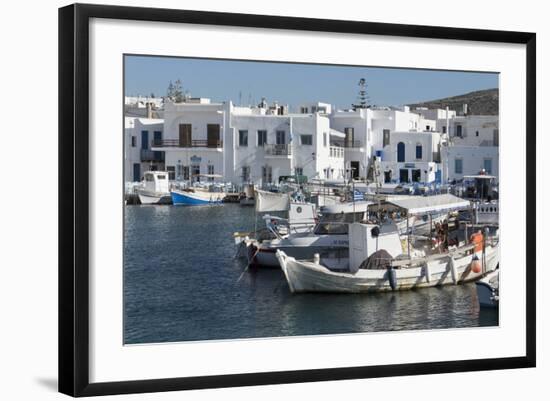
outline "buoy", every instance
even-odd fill
[[[426,264],[424,266],[424,272],[426,277],[426,281],[429,283],[431,280],[431,272],[429,266],[429,265],[426,261]]]
[[[482,270],[481,263],[477,255],[474,255],[474,256],[472,259],[471,265],[470,265],[472,273],[479,274]]]
[[[391,289],[394,291],[397,289],[397,277],[396,270],[391,267],[388,267],[388,278]]]
[[[458,283],[458,274],[455,263],[454,259],[452,257],[449,257],[449,267],[451,274],[452,280],[455,285]]]

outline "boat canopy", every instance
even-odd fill
[[[479,174],[481,175],[467,175],[463,176],[463,179],[496,179],[496,176],[487,175],[483,175]]]
[[[212,178],[223,178],[223,175],[215,174],[193,174],[193,177],[197,177]]]
[[[402,209],[406,210],[408,215],[421,215],[435,213],[449,212],[459,210],[464,210],[470,208],[470,201],[458,197],[450,194],[440,194],[442,195],[424,196],[411,196],[404,198],[387,200],[388,203]]]
[[[287,193],[275,193],[256,189],[255,192],[255,200],[256,198],[255,206],[256,212],[285,211],[289,209],[290,201],[290,195]]]
[[[367,212],[369,207],[374,204],[372,202],[364,201],[359,201],[355,202],[351,202],[337,203],[329,205],[323,206],[320,211],[324,214],[335,214],[346,213]]]

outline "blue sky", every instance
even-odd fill
[[[498,87],[498,73],[485,73],[366,67],[351,67],[320,65],[218,60],[141,56],[126,56],[125,65],[125,94],[129,96],[148,95],[165,96],[169,81],[181,80],[184,88],[194,97],[208,97],[215,101],[231,100],[238,105],[240,97],[243,104],[248,104],[251,99],[256,105],[264,96],[269,103],[275,101],[295,107],[304,102],[319,101],[329,103],[341,108],[348,108],[352,103],[357,101],[358,83],[360,78],[366,78],[371,105],[399,105],[457,95],[477,90]]]

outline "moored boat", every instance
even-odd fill
[[[394,254],[383,249],[385,252],[371,253],[372,258],[365,258],[365,248],[362,243],[359,255],[350,252],[348,271],[335,271],[327,267],[327,263],[320,257],[315,257],[311,260],[298,260],[278,250],[276,254],[291,292],[334,292],[351,293],[378,292],[458,284],[476,280],[497,268],[499,261],[499,247],[496,243],[487,246],[482,250],[476,250],[475,245],[469,244],[446,253],[413,256],[409,258],[402,255],[395,256],[395,245],[393,248]],[[360,242],[365,236],[371,236],[370,231],[378,226],[353,223],[351,243]],[[374,245],[377,240],[371,239],[370,246]]]
[[[154,204],[171,204],[172,202],[169,190],[168,172],[158,171],[149,171],[144,173],[144,182],[138,187],[135,190],[139,198],[141,204],[147,205]]]
[[[222,204],[223,198],[225,197],[225,193],[219,192],[210,192],[192,188],[188,188],[190,189],[180,190],[174,189],[170,191],[172,201],[174,205],[203,205]]]
[[[488,274],[486,277],[485,277],[476,282],[477,295],[480,307],[493,308],[498,308],[499,304],[499,271],[498,269]]]

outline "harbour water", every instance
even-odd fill
[[[498,310],[479,309],[475,285],[471,284],[380,294],[290,294],[282,272],[277,269],[253,269],[245,271],[246,262],[234,258],[235,251],[232,232],[254,229],[254,210],[234,204],[220,206],[190,207],[164,206],[125,206],[124,290],[124,342],[128,344],[330,334],[407,330],[419,330],[492,326],[498,325]]]

